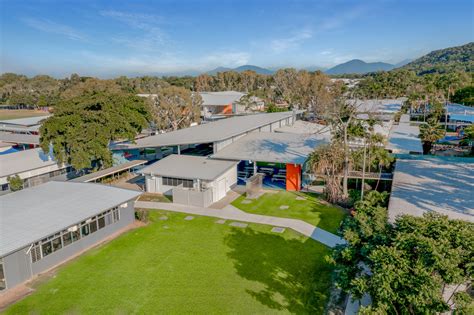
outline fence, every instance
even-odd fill
[[[213,192],[211,188],[203,190],[195,189],[187,189],[182,186],[184,185],[180,185],[172,189],[173,201],[175,203],[195,206],[202,207],[207,207],[213,203]]]

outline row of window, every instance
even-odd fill
[[[43,258],[80,239],[89,235],[106,226],[116,222],[120,219],[118,207],[115,207],[76,225],[70,226],[69,228],[48,237],[34,244],[31,250],[31,258],[33,263]]]
[[[186,179],[182,179],[169,177],[163,177],[163,185],[172,186],[178,186],[182,184],[184,188],[193,188],[193,180]]]

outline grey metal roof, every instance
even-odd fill
[[[43,115],[45,116],[41,116],[22,118],[14,119],[2,120],[0,121],[0,125],[5,124],[11,125],[28,126],[38,125],[44,120],[51,116],[52,115]]]
[[[245,95],[244,93],[233,91],[225,91],[221,92],[201,92],[199,93],[203,101],[203,106],[217,106],[230,105],[235,102],[239,100],[240,100],[241,97]]]
[[[79,177],[73,179],[70,181],[77,182],[90,182],[101,178],[112,174],[118,173],[118,172],[130,169],[136,166],[142,165],[149,161],[146,160],[134,160],[118,165],[105,169]]]
[[[394,222],[396,215],[407,214],[421,216],[424,212],[435,211],[449,216],[454,219],[461,219],[474,222],[474,159],[470,158],[455,158],[427,157],[423,157],[397,160],[394,175],[391,195],[389,205],[389,216],[391,221]]]
[[[329,142],[328,138],[323,135],[308,135],[284,133],[258,132],[248,134],[222,149],[211,157],[215,159],[236,160],[234,161],[247,160],[277,163],[282,163],[303,164],[307,159],[310,153],[320,145]]]
[[[236,162],[223,161],[210,159],[205,157],[185,155],[171,155],[167,157],[141,169],[139,172],[143,174],[188,179],[214,180],[231,168],[235,166]]]
[[[16,133],[0,132],[0,141],[18,144],[31,144],[38,145],[40,141],[40,135],[20,134]]]
[[[189,144],[209,143],[230,138],[281,120],[292,117],[293,113],[289,111],[284,112],[257,114],[233,117],[179,130],[140,139],[136,140],[135,144],[129,143],[115,144],[112,148],[113,150],[150,147],[169,146]]]
[[[423,149],[421,140],[419,137],[420,131],[418,126],[412,126],[408,123],[402,123],[402,122],[397,125],[393,125],[388,136],[388,143],[386,148],[394,153],[398,153],[407,154],[411,152],[416,153],[423,153]]]
[[[86,183],[58,182],[52,181],[37,186],[8,194],[0,197],[0,257],[24,247],[49,235],[60,231],[69,226],[80,222],[105,210],[119,205],[140,195],[140,192],[103,185]]]
[[[320,124],[301,120],[297,120],[291,125],[286,125],[276,129],[275,132],[291,133],[298,134],[326,134],[329,138],[331,135],[331,130],[330,126]]]
[[[3,155],[0,155],[0,178],[19,173],[31,170],[49,166],[57,164],[52,155],[53,154],[45,154],[40,148],[36,148],[12,153]]]

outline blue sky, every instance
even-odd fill
[[[74,73],[103,77],[209,70],[218,66],[235,67],[246,63],[266,67],[295,67],[322,66],[327,67],[356,58],[369,62],[380,61],[395,63],[407,58],[415,58],[433,50],[467,43],[474,40],[473,1],[452,0],[448,1],[429,0],[395,1],[282,1],[278,0],[204,1],[116,1],[68,0],[58,1],[0,0],[1,30],[1,72],[15,72],[29,75],[46,74],[61,77]]]

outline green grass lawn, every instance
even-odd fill
[[[186,215],[156,211],[151,214],[151,224],[129,232],[103,246],[94,249],[59,269],[55,277],[38,284],[35,292],[6,310],[7,314],[152,314],[160,313],[173,314],[289,314],[322,314],[328,298],[332,268],[325,262],[324,256],[330,252],[325,246],[289,230],[282,234],[270,233],[271,226],[253,225],[243,229],[215,223],[216,218],[198,217],[190,221],[183,220]],[[158,220],[165,214],[169,220]]]
[[[255,200],[251,200],[249,204],[241,203],[246,199],[245,195],[238,198],[231,204],[244,211],[251,213],[289,218],[300,219],[330,232],[335,233],[346,213],[343,209],[328,204],[313,194],[298,192],[279,191],[279,192],[266,193]],[[306,200],[296,200],[298,196],[306,198]],[[289,208],[283,210],[279,208],[282,206],[288,206]]]

